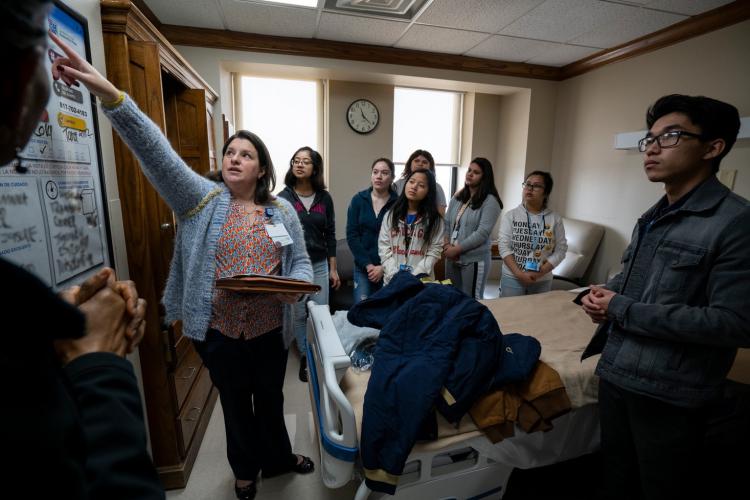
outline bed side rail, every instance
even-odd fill
[[[328,306],[316,304],[311,300],[308,305],[307,337],[308,341],[307,354],[308,361],[310,397],[317,424],[321,458],[321,475],[326,486],[330,488],[340,487],[352,480],[353,466],[358,454],[358,443],[354,411],[338,384],[352,361],[344,351],[330,315]]]

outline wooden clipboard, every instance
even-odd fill
[[[280,276],[251,274],[249,275],[236,275],[231,277],[221,278],[216,280],[216,287],[223,289],[242,292],[263,293],[299,293],[308,294],[317,293],[322,288],[318,285],[307,281]]]

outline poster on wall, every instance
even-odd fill
[[[20,153],[20,168],[16,161],[0,168],[0,256],[31,272],[55,290],[81,282],[104,266],[111,266],[112,253],[101,161],[101,153],[95,100],[83,86],[69,87],[61,81],[53,81],[51,73],[52,62],[64,52],[49,39],[44,62],[50,85],[50,97],[45,110],[27,145]],[[57,0],[48,17],[49,30],[64,40],[83,57],[91,61],[87,20]]]

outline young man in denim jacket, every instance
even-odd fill
[[[720,183],[716,177],[721,159],[729,152],[736,139],[740,124],[736,107],[707,97],[671,95],[660,98],[647,112],[648,135],[637,145],[644,155],[644,169],[650,182],[664,182],[666,195],[639,219],[623,256],[623,271],[602,287],[594,286],[582,302],[585,312],[600,326],[583,357],[602,352],[596,371],[600,378],[599,396],[604,473],[603,486],[606,498],[688,498],[696,493],[696,486],[712,480],[703,468],[715,458],[702,453],[702,443],[711,409],[719,399],[738,347],[750,347],[750,204]]]

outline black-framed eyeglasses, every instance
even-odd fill
[[[648,136],[638,141],[638,150],[641,152],[645,152],[652,143],[657,142],[660,148],[669,148],[677,146],[681,137],[691,137],[701,139],[704,137],[700,134],[679,130],[669,131],[656,136]]]
[[[542,190],[546,187],[545,186],[541,184],[534,184],[527,182],[522,182],[522,184],[521,184],[523,188],[528,189],[532,191]]]

